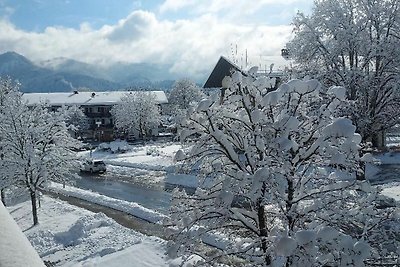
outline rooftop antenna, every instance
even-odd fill
[[[245,51],[245,65],[247,69],[248,66],[248,59],[247,48]]]
[[[237,55],[238,51],[238,47],[236,43],[236,48],[235,55],[236,61],[237,59],[238,53]],[[236,65],[238,62],[237,60]]]

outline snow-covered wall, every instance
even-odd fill
[[[10,266],[17,267],[46,267],[28,240],[6,209],[0,201],[0,267],[6,267]]]

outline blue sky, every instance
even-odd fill
[[[215,63],[220,55],[234,57],[239,62],[247,50],[252,65],[265,65],[278,62],[280,49],[290,39],[291,29],[290,23],[297,10],[309,13],[313,0],[252,0],[145,0],[141,1],[125,0],[0,0],[0,52],[13,50],[26,56],[34,61],[47,60],[56,57],[64,57],[97,64],[109,64],[117,61],[158,63],[171,64],[171,72],[195,77],[207,70]],[[232,47],[238,47],[238,53],[232,54]]]
[[[2,0],[2,15],[7,16],[11,22],[22,29],[29,31],[42,31],[49,26],[60,26],[78,28],[81,23],[88,22],[94,27],[99,27],[105,24],[114,24],[120,19],[126,17],[134,10],[143,7],[150,10],[156,7],[156,1],[143,1],[143,5],[140,1],[124,0],[113,1],[107,0]]]

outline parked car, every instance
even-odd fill
[[[106,164],[101,160],[93,160],[87,159],[82,163],[80,171],[82,172],[99,173],[104,173],[106,170]]]

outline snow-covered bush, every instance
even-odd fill
[[[200,167],[198,188],[194,195],[188,195],[183,191],[175,190],[171,210],[171,218],[167,223],[175,226],[172,236],[171,254],[192,253],[203,256],[204,264],[216,262],[221,258],[236,265],[250,266],[361,266],[366,259],[389,257],[394,252],[398,238],[392,228],[392,209],[377,210],[374,200],[379,193],[365,181],[357,181],[356,175],[359,158],[359,146],[361,138],[355,131],[355,127],[350,120],[339,115],[340,107],[346,104],[346,90],[342,87],[332,87],[325,90],[317,80],[293,80],[280,86],[276,91],[268,92],[272,81],[266,78],[258,79],[235,72],[223,82],[226,88],[222,101],[219,97],[202,100],[183,123],[184,129],[181,133],[181,140],[188,140],[192,146],[189,153],[177,152],[175,159],[183,162],[188,166]],[[199,243],[215,234],[224,236],[231,243],[222,250],[211,255],[197,250]],[[383,229],[378,225],[387,222],[387,228]]]
[[[117,140],[107,143],[100,143],[96,150],[103,151],[109,151],[112,153],[124,153],[129,151],[132,149],[131,147],[126,141],[117,139]]]
[[[150,147],[146,149],[146,155],[157,156],[159,156],[161,153],[159,149],[159,148],[152,146],[154,147]]]

